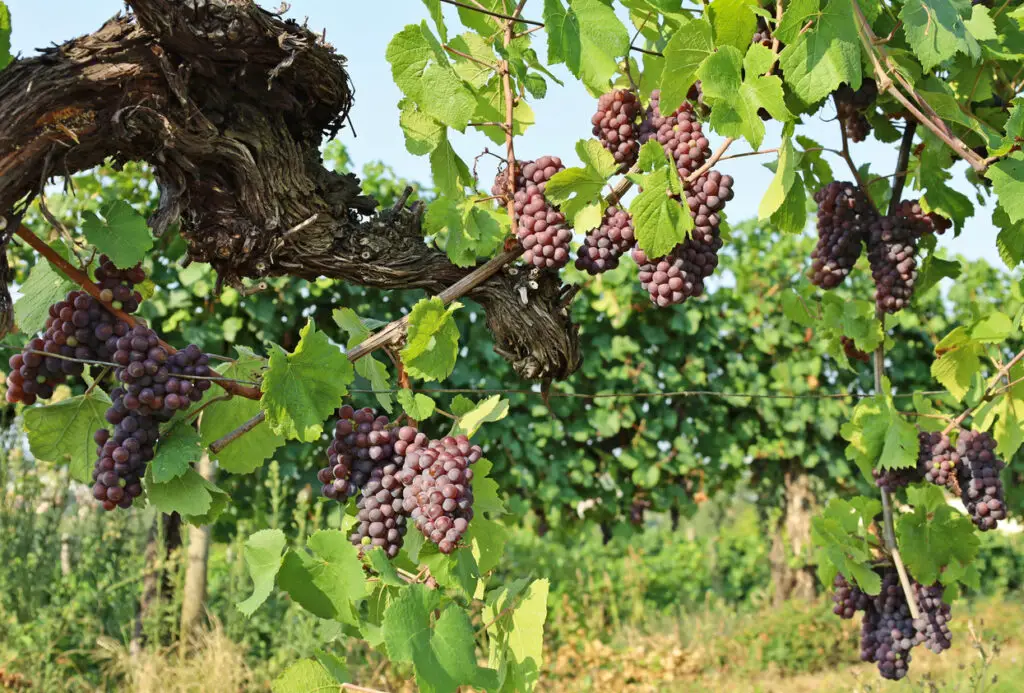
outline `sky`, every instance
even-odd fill
[[[379,2],[344,0],[293,0],[288,16],[301,21],[307,17],[309,27],[318,32],[326,28],[328,41],[346,58],[355,89],[355,106],[351,114],[354,131],[345,128],[340,134],[358,170],[364,163],[380,160],[391,166],[402,178],[428,183],[431,177],[427,158],[407,153],[399,124],[397,104],[402,95],[393,83],[385,51],[390,38],[408,24],[418,23],[429,16],[421,0],[383,0]],[[590,120],[596,100],[559,65],[551,70],[563,80],[564,88],[550,82],[546,99],[531,101],[537,123],[516,140],[517,158],[536,158],[545,154],[559,155],[567,165],[579,164],[574,150],[577,140],[590,137]],[[122,0],[5,0],[12,14],[12,50],[28,57],[39,47],[93,31],[124,7]],[[773,174],[762,165],[774,161],[773,154],[719,162],[717,169],[734,176],[736,196],[725,210],[733,222],[756,216],[759,202]],[[983,258],[1000,268],[1004,266],[995,248],[996,231],[991,222],[991,203],[981,206],[957,239],[949,233],[939,239],[940,246],[971,259]],[[856,164],[870,162],[873,174],[888,175],[895,169],[896,145],[869,140],[852,148]],[[840,149],[838,124],[812,115],[802,130],[826,147]],[[465,135],[453,133],[452,144],[467,163],[487,148],[499,149],[483,135],[467,131]],[[495,166],[493,157],[483,157],[480,168],[482,189],[489,189]],[[771,122],[762,149],[775,148],[779,143],[780,129]],[[850,171],[838,157],[827,155],[836,177],[848,177]],[[962,180],[962,162],[953,177],[953,185],[973,199],[975,195]],[[523,16],[539,19],[542,1],[527,2]],[[445,6],[450,29],[458,27],[453,8]],[[728,153],[751,151],[744,142],[736,142]],[[533,42],[542,59],[545,55],[543,40]],[[259,4],[276,9],[281,4],[274,0]],[[711,133],[712,148],[722,139]]]

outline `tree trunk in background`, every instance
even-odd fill
[[[776,606],[791,598],[810,600],[817,596],[816,579],[813,569],[807,563],[810,557],[811,517],[816,501],[810,486],[810,477],[799,463],[790,462],[784,474],[784,512],[776,527],[769,556],[773,589],[773,602]]]
[[[71,540],[69,534],[63,533],[61,537],[60,562],[62,576],[68,577],[71,573],[73,568],[71,554]]]
[[[134,625],[133,634],[130,645],[130,652],[134,654],[140,652],[144,642],[144,625],[158,607],[158,596],[166,598],[170,592],[173,584],[166,563],[181,545],[181,519],[177,512],[170,515],[164,514],[158,515],[150,531],[145,552],[145,571],[142,586],[142,591]],[[158,539],[161,534],[157,531],[158,523],[162,526],[162,548]]]
[[[189,636],[199,621],[206,598],[208,561],[210,537],[210,527],[206,525],[199,527],[188,525],[188,543],[187,564],[183,589],[180,623],[179,647],[182,657],[187,653]],[[210,482],[214,482],[215,470],[208,454],[204,453],[196,467],[198,473]]]

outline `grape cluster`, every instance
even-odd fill
[[[517,236],[526,251],[523,257],[526,262],[540,268],[561,268],[567,263],[569,256],[569,244],[572,237],[572,232],[563,214],[545,198],[544,191],[547,181],[564,167],[560,159],[552,156],[544,156],[533,162],[526,163],[521,167],[525,182],[522,188],[517,188],[514,198],[514,206],[517,222]]]
[[[145,273],[140,265],[125,269],[120,269],[105,255],[100,255],[100,263],[95,272],[95,278],[100,290],[100,300],[111,305],[114,309],[123,311],[130,314],[135,312],[141,303],[142,295],[133,288],[145,280]]]
[[[919,445],[918,469],[923,478],[930,483],[952,488],[957,472],[960,455],[950,442],[949,437],[940,432],[919,432]]]
[[[856,186],[848,182],[832,182],[814,194],[814,200],[818,203],[817,220],[818,242],[812,254],[812,264],[808,279],[815,285],[830,290],[841,284],[850,273],[860,256],[867,227],[874,215],[868,200]]]
[[[771,48],[773,37],[771,29],[767,21],[764,17],[758,16],[757,19],[756,30],[751,41],[752,44],[760,44],[765,47]]]
[[[587,234],[579,250],[575,265],[577,269],[595,275],[618,267],[620,257],[636,244],[631,215],[627,211],[615,206],[609,206],[604,215],[601,223],[598,227]]]
[[[913,622],[917,633],[915,644],[922,644],[936,655],[951,647],[952,635],[949,623],[951,616],[951,608],[949,604],[943,601],[944,587],[937,583],[930,586],[925,586],[915,583],[914,590],[921,617]]]
[[[840,336],[840,343],[847,358],[851,361],[858,361],[866,363],[870,360],[870,355],[862,350],[856,347],[855,341],[851,338],[844,335]]]
[[[891,493],[900,488],[905,488],[911,483],[920,481],[921,477],[918,466],[906,468],[895,468],[882,470],[876,469],[873,470],[873,475],[877,486]]]
[[[318,471],[318,479],[322,485],[321,492],[325,497],[343,502],[365,487],[376,469],[390,462],[393,456],[393,433],[387,429],[388,420],[386,416],[377,416],[375,411],[369,407],[356,410],[348,404],[339,409],[333,438],[327,452],[329,465]]]
[[[909,305],[917,275],[917,265],[916,261],[917,241],[913,226],[905,218],[897,216],[886,216],[875,219],[870,225],[867,237],[868,258],[876,287],[875,299],[877,308],[885,312],[894,313]]]
[[[967,431],[961,433],[957,442],[957,452],[963,463],[958,471],[958,478],[961,490],[961,498],[975,525],[983,531],[994,529],[998,520],[1006,518],[1006,509],[1003,486],[999,473],[1006,464],[995,455],[996,442],[988,432]]]
[[[864,78],[861,87],[855,91],[847,84],[842,84],[833,94],[837,111],[837,116],[842,123],[847,136],[854,142],[864,141],[871,131],[871,126],[865,115],[865,111],[873,105],[877,96],[877,84],[870,78]]]
[[[398,434],[404,444],[404,464],[397,476],[398,482],[404,486],[403,508],[415,522],[419,530],[445,554],[451,553],[456,547],[473,516],[472,471],[469,467],[483,456],[481,447],[470,444],[466,436],[446,437],[440,440],[427,440],[425,435],[409,427],[403,427]]]
[[[638,118],[641,112],[641,106],[635,94],[625,89],[620,89],[602,95],[598,101],[597,113],[592,117],[593,133],[605,148],[612,153],[616,162],[624,168],[628,168],[636,161],[640,145],[638,141]]]
[[[389,558],[395,558],[402,546],[407,529],[406,516],[403,506],[403,486],[398,480],[399,465],[393,460],[388,460],[385,464],[373,468],[361,492],[361,496],[357,504],[357,524],[350,538],[353,544],[360,547],[370,546],[383,548]]]
[[[899,681],[906,675],[911,658],[910,651],[917,642],[917,632],[897,572],[893,569],[887,569],[883,572],[880,594],[873,599],[872,606],[866,611],[862,629],[862,659],[876,663],[883,678]]]
[[[508,167],[506,166],[497,173],[496,177],[491,189],[492,195],[498,198],[508,198]],[[516,160],[515,168],[516,172],[515,187],[517,191],[526,187],[526,180],[523,174],[523,167],[528,162]]]
[[[104,346],[112,355],[111,359],[119,365],[114,376],[122,384],[111,391],[112,404],[106,413],[106,420],[115,426],[113,436],[105,429],[98,430],[93,437],[98,446],[93,475],[93,495],[108,510],[118,507],[128,508],[141,492],[141,479],[144,475],[146,463],[153,458],[154,447],[159,437],[159,425],[171,419],[177,410],[183,411],[201,399],[212,383],[208,357],[194,344],[172,354],[160,343],[155,331],[139,323],[122,336],[110,335]]]
[[[866,610],[872,598],[855,585],[850,583],[844,575],[838,573],[833,580],[833,588],[832,599],[834,603],[833,612],[844,619],[852,619],[856,612]]]
[[[950,220],[934,212],[925,213],[918,200],[902,200],[894,211],[894,215],[904,219],[910,227],[913,234],[917,239],[929,234],[942,234],[953,225]]]
[[[660,108],[660,91],[656,90],[652,93],[649,105],[639,129],[639,140],[642,145],[653,138],[662,146],[666,154],[672,158],[682,179],[686,178],[704,164],[711,155],[708,139],[702,133],[702,126],[690,101],[685,101],[670,115],[662,115]]]

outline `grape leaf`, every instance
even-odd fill
[[[460,303],[453,303],[446,308],[440,298],[421,299],[410,312],[406,346],[401,351],[402,362],[410,376],[429,381],[434,380],[442,380],[452,373],[458,354],[459,333],[453,317],[454,311],[461,307]]]
[[[634,230],[639,247],[652,259],[660,258],[670,252],[674,247],[688,238],[693,226],[693,220],[687,209],[676,200],[665,194],[669,184],[667,169],[659,169],[643,178],[643,191],[634,198],[629,209],[634,221]]]
[[[593,212],[596,208],[598,219],[602,212],[600,204],[595,208],[595,204],[601,201],[601,192],[607,181],[618,169],[612,154],[603,147],[597,140],[579,140],[576,146],[576,150],[584,164],[583,168],[575,167],[566,169],[555,174],[545,185],[545,198],[557,205],[577,231],[585,231],[597,225],[593,220]]]
[[[478,514],[474,517],[465,540],[472,546],[473,555],[476,560],[479,573],[482,575],[497,567],[504,552],[505,545],[508,541],[509,531],[504,525]]]
[[[785,9],[782,19],[773,32],[773,37],[778,38],[781,44],[789,44],[794,42],[808,22],[816,18],[819,12],[820,0],[791,0]]]
[[[129,268],[143,260],[153,245],[152,235],[144,217],[123,200],[116,200],[101,209],[102,218],[90,210],[83,214],[82,230],[89,242],[101,252],[109,256],[112,262],[119,268]]]
[[[316,691],[338,690],[338,683],[328,670],[321,663],[314,659],[304,659],[291,664],[271,685],[272,693],[308,693]]]
[[[49,315],[49,306],[63,299],[67,293],[78,288],[76,284],[55,269],[48,261],[40,260],[30,271],[28,278],[20,289],[21,295],[14,304],[15,318],[19,329],[22,333],[33,335],[43,330]]]
[[[452,399],[450,406],[450,412],[457,417],[461,416],[473,410],[477,405],[469,398],[461,394],[457,394]]]
[[[353,366],[337,347],[330,343],[325,334],[316,330],[314,322],[311,318],[300,332],[299,343],[291,354],[276,344],[271,344],[269,367],[262,380],[260,406],[266,414],[267,422],[275,433],[305,442],[318,440],[322,432],[322,423],[340,405],[342,398],[348,391],[347,386],[354,379]]]
[[[1016,223],[1024,219],[1024,153],[1015,152],[1005,158],[992,164],[986,174],[992,182],[1000,206],[1006,213],[1010,222]]]
[[[756,16],[753,9],[755,5],[749,0],[713,0],[708,8],[711,24],[714,34],[714,42],[719,48],[729,46],[741,50],[746,50],[756,29]]]
[[[425,155],[431,153],[440,145],[445,135],[445,126],[426,114],[416,109],[410,101],[403,100],[399,118],[399,123],[405,137],[406,149],[414,155]]]
[[[443,42],[447,42],[448,40],[446,28],[440,0],[423,0],[424,4],[427,8],[431,18],[434,23]]]
[[[935,350],[939,357],[932,362],[930,370],[933,377],[945,387],[958,401],[962,401],[968,390],[974,375],[981,369],[980,357],[983,353],[981,345],[971,340],[963,326],[954,329],[936,345]]]
[[[316,659],[328,672],[334,679],[336,683],[346,683],[350,681],[350,675],[345,660],[333,654],[315,647],[314,652]]]
[[[499,515],[505,514],[506,510],[504,503],[500,498],[498,484],[488,476],[494,464],[487,459],[482,457],[474,466],[474,477],[472,483],[474,495],[474,505],[475,513],[481,515],[485,513]]]
[[[698,67],[713,53],[715,47],[712,37],[712,28],[709,22],[704,18],[687,23],[673,34],[663,50],[665,61],[660,86],[661,91],[660,106],[662,112],[667,113],[676,108],[686,99],[687,93],[696,79]]]
[[[181,475],[161,484],[154,481],[154,467],[149,465],[146,471],[144,482],[147,495],[150,502],[157,510],[169,514],[177,511],[183,516],[204,517],[214,508],[215,495],[226,495],[226,493],[204,478],[193,469],[189,468]]]
[[[698,69],[697,75],[701,79],[703,95],[712,106],[711,125],[717,132],[730,137],[745,137],[756,150],[764,139],[765,127],[758,110],[764,108],[777,120],[784,122],[793,118],[784,104],[781,80],[775,76],[760,76],[747,71],[743,77],[743,54],[731,46],[726,46],[709,56]]]
[[[1015,269],[1024,259],[1024,225],[1011,223],[1003,208],[997,207],[993,209],[992,220],[994,225],[1001,228],[996,238],[996,246],[1001,258],[1009,269]]]
[[[373,353],[364,356],[355,362],[355,370],[357,374],[367,380],[374,392],[376,398],[386,412],[390,414],[393,410],[392,397],[390,393],[390,375],[386,364],[377,359]],[[370,328],[351,308],[335,308],[332,314],[336,324],[348,333],[349,337],[346,348],[350,350],[362,343],[371,333]]]
[[[443,135],[440,143],[431,153],[429,158],[434,184],[439,194],[454,197],[462,197],[465,186],[472,187],[473,183],[472,177],[466,164],[458,155],[452,147],[447,135]]]
[[[111,405],[111,401],[105,392],[96,388],[87,394],[70,398],[45,406],[25,408],[23,415],[23,422],[32,454],[38,459],[59,465],[68,464],[72,478],[82,483],[92,484],[91,474],[96,458],[96,444],[93,437],[97,430],[110,428],[104,414]]]
[[[287,544],[284,533],[277,529],[264,529],[253,534],[247,539],[244,549],[244,556],[253,585],[253,593],[245,600],[237,604],[237,608],[247,617],[251,616],[259,606],[263,604],[272,591],[281,562],[281,554]]]
[[[543,18],[548,36],[547,47],[548,61],[549,65],[565,64],[572,74],[578,76],[582,53],[582,45],[578,18],[564,6],[560,0],[544,0]]]
[[[425,21],[418,25],[408,25],[393,37],[386,50],[386,57],[391,65],[395,85],[426,114],[446,125],[460,131],[464,130],[476,107],[476,100],[471,91],[453,69],[446,55]]]
[[[430,614],[438,606],[439,594],[416,583],[401,591],[388,606],[383,619],[382,630],[391,662],[411,662],[414,666],[418,688],[426,693],[453,693],[461,685],[492,689],[498,686],[496,671],[481,667],[476,663],[474,633],[466,612],[453,604],[444,609],[431,629]]]
[[[7,66],[12,59],[10,51],[11,47],[10,41],[11,29],[11,18],[9,10],[4,2],[0,2],[0,70]]]
[[[471,56],[474,60],[459,56],[454,56],[455,63],[454,68],[457,74],[474,89],[480,89],[486,85],[494,75],[494,67],[497,61],[493,48],[483,37],[476,33],[466,32],[452,39],[450,43],[451,47],[467,56]],[[511,44],[510,51],[516,44]]]
[[[399,575],[394,565],[388,557],[383,548],[379,547],[373,547],[369,551],[365,552],[364,556],[383,584],[398,587],[402,587],[407,584]]]
[[[933,254],[927,257],[922,264],[915,286],[916,295],[922,295],[944,278],[957,278],[961,273],[961,264],[957,261],[951,261],[940,258]]]
[[[503,690],[533,690],[538,681],[543,659],[543,628],[547,613],[547,602],[549,583],[547,579],[540,579],[526,585],[516,584],[501,587],[488,596],[485,612],[490,643],[489,664],[499,671],[499,676],[504,683]]]
[[[853,579],[858,586],[869,594],[875,595],[879,593],[881,585],[880,578],[870,565],[872,554],[867,530],[874,518],[882,509],[879,501],[862,497],[856,497],[848,501],[837,498],[830,500],[821,515],[812,519],[812,541],[818,547],[817,556],[819,577],[827,584],[831,584],[832,580],[837,572]]]
[[[841,434],[848,443],[845,453],[848,459],[854,460],[867,480],[872,480],[872,470],[881,456],[885,444],[891,418],[888,404],[882,396],[861,399],[855,408],[852,418],[841,427]]]
[[[978,554],[979,542],[971,521],[946,504],[942,490],[933,486],[918,488],[908,488],[908,497],[914,509],[912,513],[903,513],[898,517],[895,528],[899,547],[909,572],[917,582],[928,586],[938,580],[943,570],[951,563],[970,564]]]
[[[414,393],[409,389],[401,389],[397,395],[397,400],[407,415],[412,419],[419,422],[429,418],[434,412],[436,405],[435,401],[428,396],[420,393]]]
[[[806,303],[804,302],[796,291],[791,289],[782,292],[780,299],[783,314],[789,319],[804,327],[811,327],[816,321],[815,316],[810,312]]]
[[[983,343],[998,343],[1007,339],[1013,333],[1013,324],[1011,320],[1006,314],[996,310],[989,313],[975,322],[971,327],[970,339]]]
[[[190,424],[180,418],[168,432],[162,434],[155,452],[154,457],[149,466],[153,469],[152,479],[156,483],[164,483],[180,476],[190,469],[192,464],[198,462],[202,454],[200,434]]]
[[[791,125],[785,128],[774,177],[766,190],[758,209],[758,217],[763,220],[768,218],[780,208],[793,185],[796,178],[796,164],[799,158],[792,145],[791,138],[793,129]]]
[[[462,598],[468,600],[472,598],[477,588],[480,575],[472,549],[461,546],[450,554],[446,555],[440,552],[435,544],[429,541],[424,543],[418,558],[419,563],[427,567],[440,586],[452,591]],[[464,539],[460,544],[468,543]]]
[[[268,426],[257,426],[214,455],[221,469],[233,474],[247,474],[256,470],[284,444],[286,438]],[[259,413],[260,405],[259,401],[241,397],[233,397],[227,400],[214,402],[204,409],[200,419],[201,444],[207,448],[214,442],[236,429]],[[265,360],[247,348],[239,346],[235,348],[239,357],[233,362],[221,365],[216,370],[227,378],[246,381],[258,381],[266,364]]]
[[[478,403],[474,409],[460,416],[451,429],[450,435],[454,436],[463,435],[471,438],[483,424],[501,420],[508,414],[509,408],[508,400],[502,400],[500,395],[494,395]]]
[[[428,205],[424,221],[424,232],[439,237],[450,260],[459,267],[468,267],[474,265],[478,257],[491,255],[501,247],[506,234],[501,221],[488,210],[480,206],[478,197],[469,197],[458,200],[446,197],[438,197]]]
[[[303,607],[319,617],[353,623],[355,619],[352,602],[362,599],[368,593],[366,581],[358,551],[340,530],[321,530],[311,535],[306,544],[313,551],[312,555],[293,550],[286,553],[278,578],[278,585]]]
[[[899,14],[908,43],[923,65],[927,71],[959,52],[970,54],[976,58],[979,50],[977,43],[968,31],[958,9],[959,0],[906,0]]]
[[[844,82],[856,89],[861,85],[861,50],[857,29],[857,22],[850,0],[830,0],[821,13],[816,15],[816,20],[810,29],[797,35],[780,53],[780,64],[786,81],[799,99],[806,103],[812,103],[827,96]],[[788,8],[786,15],[793,11]]]

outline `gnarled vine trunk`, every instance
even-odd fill
[[[783,474],[784,492],[784,510],[772,535],[772,544],[769,555],[773,593],[773,603],[777,606],[789,598],[812,600],[817,594],[815,573],[809,564],[811,539],[811,519],[817,501],[810,485],[810,477],[798,461],[789,461]]]
[[[250,0],[129,0],[131,13],[113,18],[94,33],[45,50],[40,56],[16,61],[0,73],[0,214],[14,222],[45,179],[94,167],[110,157],[119,162],[138,160],[150,163],[161,191],[160,207],[149,222],[157,236],[178,220],[192,260],[212,263],[222,283],[238,285],[243,278],[286,275],[310,279],[324,276],[385,289],[419,288],[437,294],[473,271],[453,265],[444,253],[423,243],[422,208],[375,211],[376,201],[362,194],[356,176],[328,171],[322,164],[319,148],[324,135],[335,135],[345,124],[354,95],[343,57],[306,27],[259,8]],[[523,377],[562,379],[579,367],[578,337],[565,306],[568,294],[555,273],[499,272],[467,293],[484,307],[497,350]]]

